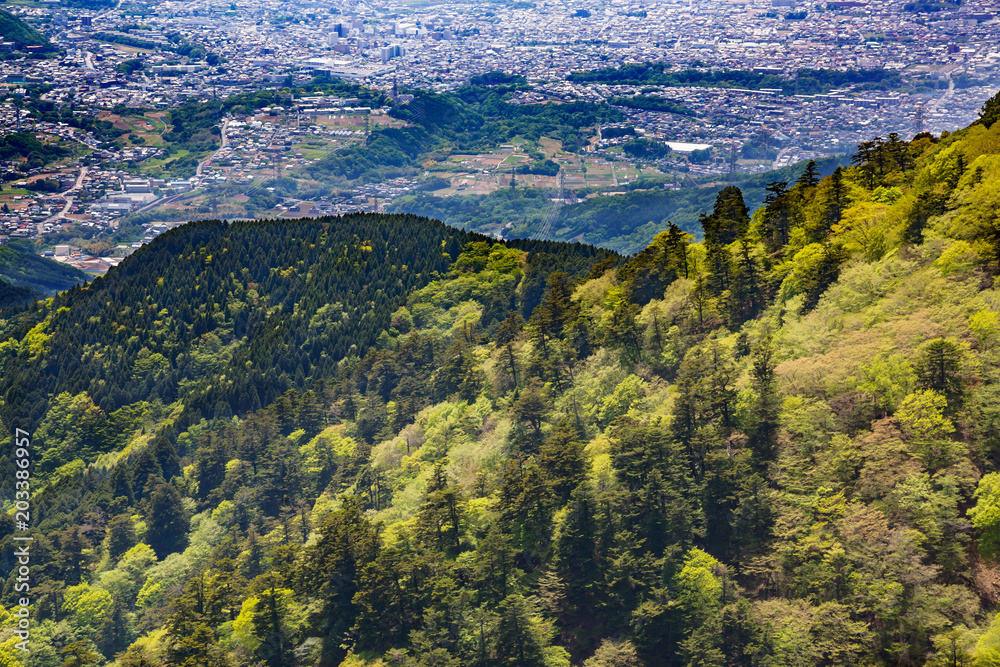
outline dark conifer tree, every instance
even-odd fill
[[[545,665],[544,646],[533,629],[531,621],[531,611],[526,600],[522,596],[514,594],[508,597],[499,605],[495,639],[494,659],[490,663],[502,667],[541,667]]]
[[[137,543],[134,526],[132,519],[129,515],[119,515],[111,520],[108,526],[107,539],[107,543],[108,555],[111,557],[112,561],[116,561]]]
[[[757,262],[753,256],[750,244],[744,239],[740,244],[737,260],[734,267],[728,301],[730,326],[733,330],[737,329],[745,322],[755,318],[762,312],[766,305],[766,301],[759,269]]]
[[[830,243],[824,244],[822,259],[806,274],[803,287],[804,296],[801,309],[802,314],[808,312],[815,308],[823,294],[837,279],[844,256],[843,249]]]
[[[182,550],[187,546],[190,521],[182,502],[180,494],[174,486],[162,481],[154,486],[150,495],[146,500],[147,510],[147,541],[160,560],[170,554]]]
[[[726,186],[717,195],[712,214],[702,220],[706,242],[726,246],[744,235],[750,226],[749,210],[744,201],[742,192],[737,186]]]
[[[84,552],[92,546],[83,534],[79,526],[67,526],[59,535],[58,540],[59,548],[54,558],[59,568],[61,577],[69,585],[75,585],[80,583],[87,557]]]
[[[780,181],[768,184],[766,190],[768,194],[765,198],[762,226],[762,238],[769,253],[777,252],[787,244],[792,226],[795,206],[792,200],[793,195],[787,191],[787,182]]]
[[[556,572],[565,584],[566,598],[574,619],[579,621],[594,613],[594,603],[600,592],[598,588],[601,577],[602,565],[599,560],[597,538],[596,502],[586,483],[576,487],[571,496],[565,521],[554,549],[554,561]]]
[[[815,187],[819,182],[820,180],[816,162],[813,160],[809,160],[803,172],[796,180],[796,185],[803,190]]]
[[[824,223],[820,240],[828,235],[831,228],[841,221],[844,210],[847,206],[847,188],[844,182],[844,173],[841,167],[836,168],[830,178],[828,193],[823,217]]]
[[[565,418],[541,447],[538,454],[538,463],[549,479],[552,486],[553,494],[564,502],[568,500],[571,492],[582,482],[585,476],[585,461],[582,444],[579,440],[580,434]]]
[[[503,357],[506,368],[510,375],[514,390],[517,391],[519,386],[518,379],[517,358],[513,349],[513,343],[520,331],[523,325],[523,318],[517,313],[512,313],[501,325],[497,333],[496,340],[498,346],[503,346]]]
[[[421,542],[426,546],[454,557],[461,551],[461,540],[463,532],[463,499],[460,489],[448,481],[443,462],[439,461],[435,465],[427,484],[424,500],[417,512],[416,533]]]
[[[131,475],[126,462],[122,461],[114,467],[108,481],[111,498],[115,499],[120,497],[124,497],[129,505],[135,502]]]
[[[297,663],[293,650],[294,645],[287,629],[285,619],[287,612],[286,604],[280,591],[280,584],[273,575],[265,575],[266,580],[257,595],[257,601],[252,615],[253,634],[260,643],[257,652],[257,656],[267,667],[294,667]]]
[[[172,442],[166,437],[162,435],[157,435],[153,440],[150,446],[154,456],[162,471],[164,479],[168,481],[174,477],[181,474],[180,459]]]
[[[923,388],[933,390],[945,397],[948,401],[949,407],[955,409],[961,402],[964,389],[964,383],[961,375],[962,351],[958,344],[950,340],[938,338],[927,342],[922,349],[916,364],[916,370],[920,384]]]
[[[755,461],[758,466],[764,466],[775,459],[777,454],[782,398],[777,386],[775,371],[776,365],[775,350],[770,338],[766,338],[755,347],[751,362],[751,380],[755,395],[754,408],[751,413],[752,422],[748,425],[747,432]]]
[[[198,496],[203,500],[207,500],[211,495],[224,481],[226,474],[226,467],[230,457],[224,434],[220,434],[215,431],[210,431],[203,439],[203,443],[195,453],[195,475],[198,485]]]
[[[924,191],[919,194],[908,214],[904,237],[907,242],[914,244],[919,244],[923,242],[923,233],[930,219],[945,213],[947,197],[942,194],[929,191]]]
[[[146,447],[136,458],[132,469],[133,487],[136,493],[137,499],[144,499],[145,489],[151,477],[162,478],[164,473],[150,447]]]

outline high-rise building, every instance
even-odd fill
[[[391,59],[404,56],[405,54],[405,49],[399,45],[391,45],[382,47],[381,52],[382,62],[387,62]]]

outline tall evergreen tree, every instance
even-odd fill
[[[555,496],[565,501],[569,499],[570,494],[585,478],[585,458],[579,432],[565,419],[560,422],[555,432],[550,435],[540,449],[538,455],[538,464],[549,479]]]
[[[461,549],[461,539],[463,531],[463,500],[461,492],[458,487],[450,483],[445,472],[444,462],[438,461],[435,465],[427,484],[424,500],[417,513],[416,534],[426,546],[455,557]]]
[[[521,329],[524,321],[518,313],[513,313],[506,319],[505,319],[497,333],[496,342],[498,346],[502,346],[503,350],[502,354],[506,368],[509,373],[515,391],[517,391],[519,386],[518,380],[517,363],[517,358],[513,349],[513,343]]]
[[[567,274],[563,272],[555,272],[550,275],[547,282],[547,289],[540,305],[536,308],[533,319],[541,331],[550,338],[560,338],[568,324],[576,318],[578,308],[571,298],[572,292],[572,285]]]
[[[767,194],[765,198],[761,232],[762,238],[769,252],[775,253],[788,244],[796,206],[792,199],[793,195],[787,191],[787,182],[779,181],[770,183],[766,187]]]
[[[147,447],[138,455],[132,468],[133,486],[139,499],[145,499],[145,490],[151,478],[163,478],[163,471],[159,463],[150,448],[151,447]]]
[[[802,190],[813,188],[820,182],[819,173],[815,160],[809,160],[802,174],[797,178],[795,183]]]
[[[537,624],[532,622],[531,611],[528,603],[523,596],[515,594],[509,596],[499,605],[494,646],[494,659],[489,662],[500,667],[542,667],[546,664],[544,651],[548,638],[540,633]]]
[[[602,575],[602,565],[599,559],[597,537],[596,502],[585,482],[574,490],[567,508],[566,518],[554,549],[554,560],[555,570],[564,583],[567,603],[572,610],[571,617],[576,623],[594,614]]]
[[[817,242],[826,238],[833,226],[841,221],[844,210],[847,206],[847,187],[844,181],[844,170],[838,166],[830,177],[826,194],[823,218],[823,224]]]
[[[950,408],[955,409],[961,401],[964,389],[964,384],[961,374],[962,351],[958,344],[953,341],[941,338],[937,338],[926,343],[923,347],[917,361],[916,368],[920,384],[923,388],[935,391],[946,398]]]
[[[728,305],[730,326],[734,329],[738,329],[743,323],[755,318],[762,312],[766,305],[765,295],[763,291],[762,280],[756,259],[753,257],[750,244],[744,238],[740,243],[738,258],[734,266],[731,286],[729,292]]]
[[[171,553],[183,550],[187,546],[190,521],[182,501],[181,495],[174,486],[161,480],[154,488],[146,501],[147,511],[147,541],[161,560]]]
[[[108,526],[107,537],[107,546],[108,554],[113,561],[116,561],[130,549],[136,545],[137,541],[133,522],[131,516],[124,514],[115,517],[111,520]]]
[[[821,297],[826,291],[837,279],[844,256],[843,248],[827,242],[823,247],[823,254],[819,262],[809,269],[803,283],[803,299],[800,313],[806,313],[815,308]]]
[[[253,633],[259,642],[257,656],[263,664],[269,667],[294,667],[297,663],[293,650],[294,645],[285,623],[287,610],[284,598],[274,575],[265,575],[268,579],[257,595],[257,601],[254,607],[252,618]]]
[[[750,224],[749,210],[745,203],[741,190],[735,186],[726,186],[717,194],[712,214],[702,220],[706,243],[726,246],[746,234]]]
[[[775,459],[777,454],[782,398],[777,386],[775,374],[776,362],[774,345],[769,337],[763,340],[755,347],[751,362],[751,381],[755,396],[754,406],[751,415],[751,421],[747,429],[754,458],[759,466],[765,465]]]
[[[180,459],[172,442],[166,437],[162,435],[157,435],[153,440],[150,446],[152,455],[156,460],[163,474],[164,479],[169,481],[174,477],[181,474]]]
[[[133,504],[135,500],[132,483],[132,477],[126,464],[120,463],[114,467],[108,481],[110,492],[112,499],[124,497],[129,505]]]

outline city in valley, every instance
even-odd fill
[[[281,2],[262,0],[171,2],[72,0],[13,1],[4,6],[19,29],[2,41],[0,116],[2,184],[0,242],[33,238],[37,251],[97,275],[144,243],[182,220],[216,218],[316,216],[362,210],[425,212],[428,206],[458,207],[507,190],[541,193],[546,206],[572,206],[588,199],[639,190],[675,192],[816,160],[848,160],[860,142],[897,132],[904,140],[924,131],[937,135],[968,125],[1000,81],[1000,24],[994,3],[839,0],[818,4],[784,0],[451,3]],[[490,234],[542,234],[501,219],[482,229]],[[566,238],[603,241],[568,230]]]

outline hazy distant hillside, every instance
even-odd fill
[[[28,247],[23,248],[10,245],[0,247],[0,279],[14,286],[24,288],[45,296],[50,296],[55,293],[85,282],[89,278],[86,274],[74,268],[34,254]]]
[[[394,205],[394,211],[430,217],[460,228],[489,233],[501,231],[506,238],[543,238],[562,241],[579,241],[630,254],[644,249],[657,234],[666,230],[671,223],[700,239],[702,232],[699,217],[711,206],[719,191],[728,185],[739,186],[747,205],[752,210],[761,205],[767,196],[766,184],[776,181],[794,181],[806,167],[805,163],[778,170],[752,175],[731,175],[730,180],[700,187],[685,187],[679,190],[665,190],[657,184],[611,196],[597,196],[569,206],[551,201],[554,193],[538,188],[501,189],[488,195],[459,195],[443,198],[426,193]],[[847,158],[826,158],[813,165],[819,175],[831,174],[836,167],[850,164]]]
[[[493,241],[410,216],[356,216],[295,223],[198,223],[165,234],[102,279],[0,321],[0,414],[7,434],[16,426],[32,431],[32,583],[35,600],[30,662],[12,648],[15,566],[12,517],[0,514],[0,566],[6,576],[0,621],[0,653],[9,664],[414,667],[586,667],[786,665],[994,665],[1000,663],[1000,228],[1000,94],[985,105],[981,122],[951,135],[875,139],[860,146],[853,166],[769,184],[764,206],[750,212],[738,187],[723,188],[702,218],[702,242],[672,225],[629,259],[581,245]],[[4,498],[14,497],[10,438],[0,457]]]
[[[2,36],[2,41],[10,42],[14,42],[20,46],[51,46],[49,40],[43,35],[26,24],[21,19],[6,11],[0,10],[0,36]]]
[[[37,294],[28,289],[12,285],[3,280],[0,280],[0,309],[24,305],[30,302]]]

